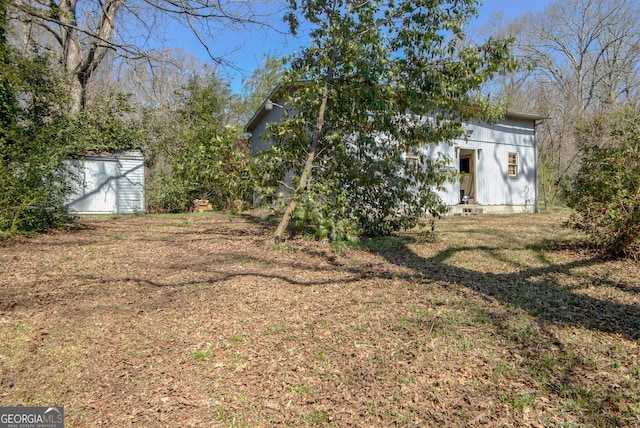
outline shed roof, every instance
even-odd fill
[[[127,149],[125,150],[119,150],[112,152],[94,152],[86,154],[81,158],[88,159],[115,160],[136,160],[143,161],[144,157],[141,151],[137,149]]]
[[[549,118],[548,117],[537,114],[522,112],[511,110],[507,110],[505,117],[510,119],[523,120],[535,122],[544,120]]]

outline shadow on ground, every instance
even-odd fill
[[[596,265],[602,262],[601,258],[594,254],[564,263],[554,263],[547,258],[545,251],[571,246],[578,247],[582,244],[550,241],[526,245],[525,249],[532,251],[543,266],[539,267],[520,266],[519,271],[508,273],[489,273],[452,265],[448,263],[457,253],[473,251],[483,252],[493,259],[510,264],[518,263],[501,255],[502,248],[486,246],[456,247],[449,248],[431,257],[420,256],[409,247],[414,239],[405,237],[395,240],[389,248],[372,250],[393,265],[405,268],[427,281],[439,281],[455,283],[498,300],[504,304],[523,309],[544,323],[549,323],[579,326],[601,332],[616,334],[631,340],[640,340],[640,306],[599,299],[579,293],[581,287],[573,288],[559,282],[558,277],[576,275],[576,270]],[[275,216],[263,217],[245,214],[244,220],[260,226],[263,233],[273,230],[276,220]],[[640,285],[623,285],[618,282],[594,277],[592,286],[609,286],[622,289],[627,292],[640,293]],[[350,269],[355,280],[378,274],[366,270]],[[297,285],[323,285],[322,281]],[[382,277],[389,278],[388,272],[382,272]]]
[[[564,275],[576,275],[575,270],[595,265],[602,261],[596,256],[558,264],[549,262],[543,267],[523,268],[515,272],[505,273],[487,273],[457,266],[448,263],[458,252],[481,251],[498,260],[506,261],[499,253],[499,249],[490,247],[460,247],[447,249],[432,257],[425,258],[417,254],[405,243],[400,243],[398,247],[376,252],[392,264],[408,268],[430,280],[454,282],[475,291],[496,299],[504,304],[523,309],[544,322],[579,326],[603,332],[616,334],[632,340],[640,340],[640,307],[630,304],[624,304],[598,299],[579,293],[579,288],[575,289],[561,283],[557,277]],[[598,278],[593,285],[620,287],[618,283]],[[534,246],[539,258],[544,259],[543,246]],[[638,287],[624,287],[626,291],[638,292]]]

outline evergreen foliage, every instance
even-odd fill
[[[159,142],[150,154],[153,159],[165,158],[169,165],[169,170],[155,174],[149,183],[148,205],[152,212],[178,212],[188,210],[195,199],[208,199],[214,209],[238,208],[250,199],[249,149],[240,127],[231,125],[237,113],[235,108],[239,104],[225,83],[213,75],[205,77],[194,75],[180,93],[179,109],[172,113],[179,125],[177,132],[159,136]],[[157,130],[161,134],[166,128],[166,124],[160,123]]]
[[[58,128],[56,138],[66,145],[73,158],[92,153],[109,153],[121,150],[138,149],[144,149],[146,139],[144,134],[142,125],[136,115],[129,96],[125,94],[108,92],[102,94],[84,109],[77,113],[70,113],[64,116]]]
[[[302,221],[320,237],[336,238],[357,233],[368,235],[385,235],[402,228],[413,227],[422,216],[440,216],[447,209],[436,193],[447,180],[455,178],[448,158],[427,159],[424,149],[430,144],[451,140],[462,135],[462,122],[475,118],[496,119],[501,112],[477,94],[482,83],[498,73],[518,66],[510,55],[511,40],[490,40],[480,45],[464,45],[462,30],[465,22],[476,13],[475,1],[410,0],[354,2],[349,0],[292,0],[288,20],[295,30],[303,19],[312,26],[310,45],[293,58],[287,71],[283,102],[290,113],[269,132],[271,148],[261,153],[257,163],[262,179],[260,189],[263,202],[278,199],[288,204],[275,237],[277,241],[290,216],[295,220]],[[407,162],[407,154],[417,156],[415,161]],[[282,186],[290,188],[284,194],[278,191]]]
[[[634,104],[610,113],[598,115],[582,122],[578,128],[578,140],[584,154],[583,161],[574,181],[569,197],[569,204],[575,211],[570,220],[569,224],[577,229],[585,231],[594,243],[612,256],[640,259],[640,112]]]
[[[60,82],[50,70],[47,58],[34,53],[30,59],[22,58],[11,46],[7,38],[6,25],[6,0],[1,0],[0,5],[0,198],[0,236],[46,230],[68,220],[64,206],[65,196],[70,191],[71,177],[61,161],[67,153],[66,148],[56,142],[56,130],[63,116],[58,109],[58,103],[64,96]]]
[[[126,100],[119,96],[114,98],[114,103],[101,103],[99,109],[89,109],[76,115],[67,114],[64,107],[68,102],[68,92],[61,78],[53,71],[49,59],[35,50],[25,57],[15,51],[7,37],[6,26],[6,0],[0,0],[0,236],[39,232],[59,226],[71,220],[65,206],[77,183],[81,183],[81,177],[77,177],[66,160],[84,155],[89,151],[106,151],[140,146],[140,138],[136,130],[135,120],[122,115],[128,109]]]
[[[243,83],[243,89],[244,93],[242,109],[242,123],[248,122],[253,114],[258,110],[265,99],[275,87],[282,83],[285,60],[282,58],[264,55],[262,59],[262,64],[256,68],[253,72]]]

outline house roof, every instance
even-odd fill
[[[505,117],[510,119],[523,120],[531,121],[535,122],[544,120],[549,118],[548,117],[535,114],[516,111],[511,110],[507,110]]]
[[[283,93],[288,87],[289,91],[294,86],[286,86],[279,84],[271,91],[265,100],[251,118],[245,127],[245,132],[252,132],[267,114],[267,110],[265,108],[265,102],[268,100],[280,100]]]
[[[510,110],[508,110],[504,118],[518,120],[524,120],[534,122],[545,120],[547,117],[536,114],[522,112]],[[264,101],[259,108],[250,119],[245,127],[245,132],[252,132],[267,114]],[[270,93],[265,100],[280,100],[284,91],[294,89],[296,88],[292,86],[285,87],[285,85],[279,84]]]

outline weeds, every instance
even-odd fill
[[[211,357],[211,351],[209,350],[198,350],[193,353],[193,358],[196,360],[203,360],[207,359]]]

